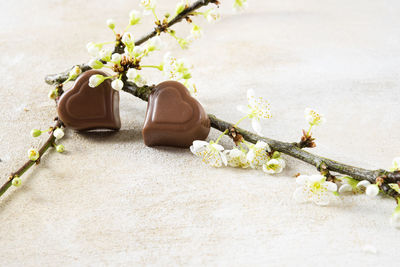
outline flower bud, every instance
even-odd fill
[[[92,75],[89,80],[89,86],[93,88],[94,88],[101,84],[105,79],[106,78],[102,75],[98,74],[94,75]]]
[[[20,186],[22,182],[20,178],[19,177],[15,177],[14,179],[13,177],[12,184],[12,185],[16,187]]]
[[[115,24],[114,20],[110,19],[109,18],[106,22],[107,26],[111,29],[113,30],[115,28]]]
[[[116,91],[120,91],[123,88],[124,84],[120,79],[115,79],[117,80],[112,81],[111,85],[113,89],[118,90]]]
[[[48,96],[49,99],[54,100],[58,97],[58,94],[56,89],[53,89],[49,91]]]
[[[135,44],[134,41],[134,37],[132,33],[128,32],[127,32],[123,34],[122,39],[121,38],[123,45],[124,43],[129,52],[132,52],[134,48]]]
[[[39,153],[36,149],[32,148],[28,150],[28,158],[32,161],[36,161],[39,157]]]
[[[64,131],[60,128],[58,128],[53,131],[53,136],[58,140],[62,138],[63,138],[64,134]]]
[[[119,63],[121,61],[122,57],[119,53],[114,53],[111,58],[111,62],[115,63]]]
[[[74,66],[69,73],[69,77],[70,79],[74,79],[82,72],[80,67],[78,66]]]
[[[104,64],[100,61],[96,59],[91,59],[88,64],[91,68],[95,69],[99,69],[103,68]]]
[[[99,54],[99,58],[102,60],[107,62],[111,60],[111,56],[112,52],[110,49],[102,48],[104,49],[100,50]]]
[[[65,151],[65,147],[61,144],[56,146],[56,151],[60,153],[63,153]]]
[[[32,137],[39,137],[42,133],[42,131],[37,129],[32,129],[30,133]]]
[[[139,23],[141,19],[141,14],[140,12],[136,10],[132,10],[129,14],[130,20],[130,24],[131,26],[135,25]]]

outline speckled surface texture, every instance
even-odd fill
[[[68,151],[64,154],[47,153],[40,166],[23,175],[23,185],[17,190],[11,190],[0,201],[0,266],[42,266],[195,265],[228,266],[258,265],[281,266],[396,266],[400,232],[390,228],[389,219],[395,203],[389,199],[371,200],[364,196],[349,196],[326,207],[294,204],[291,196],[296,187],[293,176],[296,172],[315,174],[314,168],[287,157],[288,168],[279,176],[268,176],[259,171],[230,169],[215,169],[205,166],[187,150],[168,148],[149,148],[144,146],[141,133],[147,103],[121,92],[121,110],[122,130],[114,134],[78,134],[68,130],[63,143]],[[316,130],[317,144],[316,153],[365,168],[389,168],[392,158],[400,155],[399,101],[400,97],[400,5],[398,1],[290,0],[271,1],[251,0],[247,12],[238,16],[231,16],[230,1],[222,0],[223,21],[211,26],[201,19],[196,21],[205,28],[205,36],[194,44],[190,51],[181,51],[169,37],[163,36],[173,54],[186,57],[195,67],[193,74],[199,90],[199,98],[207,110],[227,120],[237,120],[240,115],[234,106],[244,103],[247,88],[252,88],[271,101],[274,118],[264,124],[266,136],[295,142],[305,126],[303,111],[306,106],[314,107],[326,115],[328,123]],[[0,1],[0,63],[2,67],[0,87],[0,176],[3,180],[25,160],[27,148],[39,143],[28,135],[31,128],[46,128],[55,116],[54,104],[46,98],[49,87],[43,82],[45,74],[57,72],[88,59],[85,46],[88,41],[108,41],[113,36],[104,25],[105,18],[113,17],[121,28],[126,24],[128,11],[139,1],[21,1]],[[153,28],[149,17],[134,31],[138,36]],[[160,14],[175,8],[175,1],[160,1]],[[146,74],[153,83],[161,82],[163,77],[153,71]],[[157,53],[146,62],[159,63],[163,53]],[[188,25],[179,25],[180,35],[188,34]],[[231,142],[225,138],[222,143],[229,147]],[[218,135],[212,130],[211,139]]]

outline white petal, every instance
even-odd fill
[[[222,158],[222,162],[226,167],[227,165],[227,159],[225,154],[221,152],[220,151],[221,160]]]
[[[237,108],[238,111],[244,113],[244,114],[248,114],[250,113],[250,109],[247,107],[243,105],[238,105]]]
[[[223,151],[224,149],[224,147],[218,144],[212,144],[213,147],[219,151]]]
[[[318,174],[317,175],[313,175],[309,176],[310,183],[311,182],[319,182],[323,180],[323,179],[327,179],[323,176]]]
[[[262,127],[260,123],[258,118],[253,118],[252,121],[252,127],[257,134],[261,136],[264,136],[262,132]]]
[[[307,116],[311,114],[312,110],[311,108],[306,108],[304,111],[304,115]]]
[[[247,92],[247,96],[248,100],[254,98],[255,98],[255,91],[252,89],[248,89]]]
[[[358,189],[359,188],[362,187],[366,187],[371,184],[369,181],[365,180],[361,181],[357,184]]]
[[[296,179],[296,183],[300,185],[304,185],[309,179],[309,176],[305,175],[299,175]]]
[[[339,188],[338,192],[341,194],[342,193],[349,192],[353,191],[353,188],[348,184],[342,184]]]
[[[199,140],[195,140],[194,142],[193,140],[193,145],[190,147],[193,147],[193,149],[196,153],[199,149],[206,147],[208,144],[208,142]]]
[[[371,196],[369,197],[374,197],[378,195],[379,191],[379,187],[375,184],[370,184],[372,185],[368,185],[366,189],[366,195]]]
[[[276,172],[272,169],[268,169],[268,166],[265,164],[263,164],[262,168],[265,173],[269,174],[273,174]]]
[[[299,187],[294,191],[293,196],[294,200],[299,203],[303,203],[308,201],[307,194],[307,193],[304,187]]]
[[[337,185],[335,183],[331,182],[326,182],[327,190],[333,192],[337,191]]]
[[[317,195],[314,196],[313,201],[316,204],[320,206],[324,206],[328,205],[330,201],[329,198],[328,194],[324,193],[317,196]]]

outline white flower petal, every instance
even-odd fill
[[[343,184],[339,187],[338,192],[341,194],[347,192],[349,192],[353,191],[353,188],[348,184]]]
[[[218,144],[214,144],[216,143],[212,144],[213,147],[219,151],[223,151],[224,149],[224,147]]]
[[[244,113],[244,114],[248,114],[250,113],[250,109],[247,107],[243,105],[238,105],[237,108],[238,111]]]
[[[222,162],[226,167],[227,165],[227,159],[225,154],[221,152],[219,152]]]
[[[257,134],[261,136],[264,136],[262,132],[262,127],[260,123],[258,118],[252,118],[252,127]]]
[[[312,182],[320,182],[325,179],[326,179],[323,175],[317,174],[315,175],[313,175],[309,176],[309,181]]]
[[[307,193],[303,187],[299,187],[294,191],[293,196],[294,200],[299,203],[304,203],[308,201],[308,197]]]
[[[309,176],[305,175],[299,175],[296,179],[296,183],[300,185],[304,185],[309,179]]]
[[[203,148],[207,146],[208,146],[208,142],[200,140],[195,140],[192,145],[191,148],[193,148],[193,151],[197,152],[198,150]]]
[[[327,186],[327,190],[333,192],[337,191],[337,185],[335,183],[331,182],[326,182],[325,185]]]
[[[362,181],[360,181],[357,185],[358,188],[365,187],[365,188],[372,183],[368,182],[370,181],[364,180]]]
[[[366,195],[368,195],[370,197],[374,197],[378,195],[379,191],[379,187],[375,184],[371,184],[367,186],[366,191]]]

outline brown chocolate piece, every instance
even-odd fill
[[[89,86],[89,79],[92,75],[97,74],[108,76],[106,73],[95,70],[90,70],[80,75],[72,87],[61,96],[58,102],[58,115],[65,125],[70,128],[81,131],[85,130],[104,129],[119,130],[121,126],[119,111],[119,92],[112,88],[110,79],[105,80],[98,86],[94,88]]]
[[[147,146],[162,146],[189,147],[194,140],[204,140],[208,136],[210,129],[210,121],[206,113],[200,103],[192,97],[186,87],[181,83],[174,81],[166,81],[157,85],[151,94],[149,98],[144,126],[142,131],[144,142]]]

